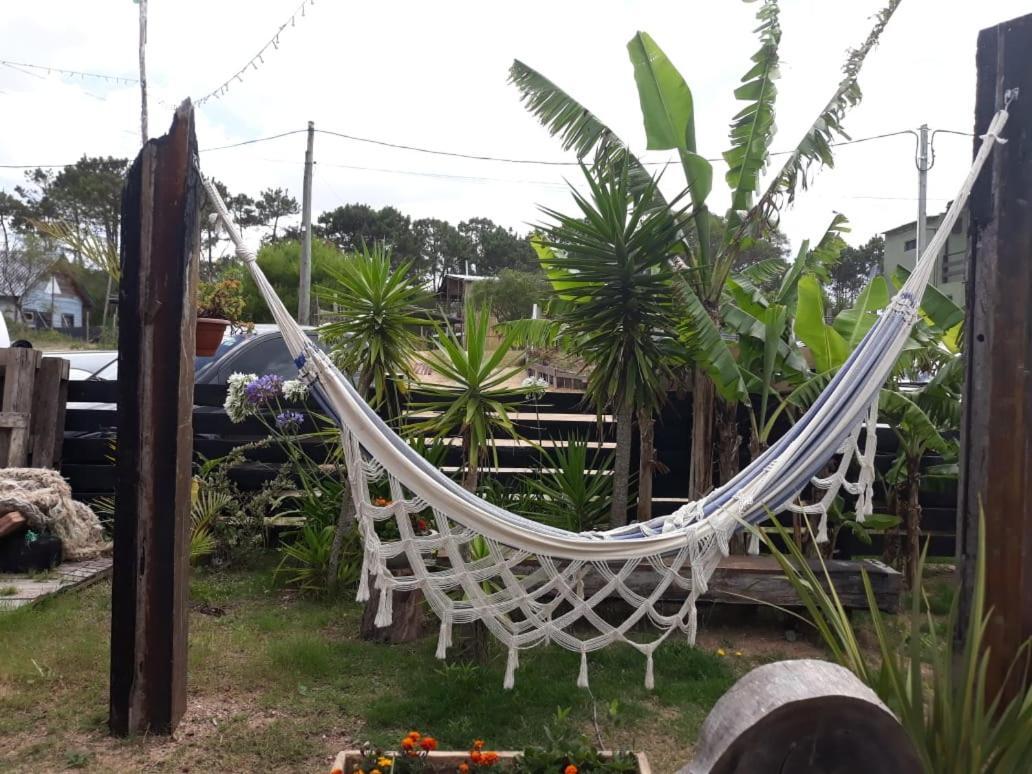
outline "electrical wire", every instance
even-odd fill
[[[264,58],[270,47],[275,50],[279,50],[279,38],[288,25],[292,27],[296,26],[296,17],[300,14],[302,18],[306,16],[305,7],[314,5],[314,0],[303,0],[292,13],[289,19],[281,24],[271,38],[238,70],[219,85],[205,95],[195,100],[194,104],[199,106],[213,98],[219,99],[227,93],[233,81],[243,82],[243,75],[249,68],[257,71],[259,65],[264,65]]]
[[[74,77],[101,79],[109,82],[122,83],[128,85],[140,83],[138,79],[120,76],[67,69],[44,65],[6,60],[0,59],[0,65],[8,66],[13,69],[24,68],[35,70],[45,71],[49,74],[54,73]],[[46,76],[40,76],[20,70],[26,74],[42,78]]]

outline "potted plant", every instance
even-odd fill
[[[248,329],[251,324],[242,320],[246,304],[242,290],[242,284],[239,279],[225,278],[210,282],[201,282],[198,288],[197,301],[196,344],[196,355],[201,356],[210,356],[214,354],[222,340],[226,328],[231,326],[235,329]]]

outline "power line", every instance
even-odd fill
[[[284,21],[273,35],[258,51],[254,56],[237,71],[210,92],[195,101],[198,106],[203,104],[212,98],[219,99],[227,93],[233,81],[243,82],[243,75],[249,68],[257,71],[258,67],[265,64],[264,55],[268,53],[270,48],[278,51],[280,36],[288,26],[292,27],[296,26],[296,19],[299,13],[302,18],[306,16],[305,7],[314,5],[314,0],[302,0],[288,20]]]
[[[45,71],[49,74],[56,74],[74,77],[99,79],[118,84],[130,85],[139,83],[138,79],[121,76],[60,68],[51,66],[0,59],[0,64],[36,77],[42,77],[26,71],[19,68],[26,68],[33,70]]]
[[[255,138],[231,144],[209,148],[200,149],[200,152],[209,152],[235,148],[258,143],[273,140],[292,135],[306,133],[307,129],[298,129],[264,137]]]

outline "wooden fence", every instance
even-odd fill
[[[504,438],[497,447],[498,467],[492,461],[483,469],[503,481],[530,474],[542,465],[542,455],[534,443],[547,449],[565,445],[574,436],[602,444],[603,454],[615,451],[615,426],[612,416],[598,417],[583,405],[580,393],[548,392],[535,402],[526,403],[514,416],[516,428],[531,443],[517,443]],[[62,473],[68,478],[77,497],[85,500],[113,493],[117,427],[115,410],[81,407],[71,405],[66,414]],[[664,515],[686,502],[691,438],[691,397],[672,396],[656,426],[656,451],[662,472],[655,474],[653,492],[654,514]],[[197,461],[224,456],[235,448],[267,438],[267,427],[256,418],[233,424],[222,408],[227,389],[220,385],[196,385],[194,392],[194,450]],[[930,556],[953,557],[955,549],[956,519],[956,491],[952,488],[944,491],[922,490],[922,533],[930,539]],[[246,462],[233,470],[230,477],[245,491],[256,489],[276,475],[287,456],[276,445],[246,450]],[[69,402],[115,403],[117,382],[70,382]],[[873,545],[867,546],[851,535],[841,534],[838,543],[845,555],[879,554],[882,550],[882,536],[875,534]],[[885,426],[879,432],[878,470],[887,472],[897,448],[895,435]],[[457,469],[461,459],[457,439],[453,439],[442,464],[447,473]],[[306,451],[317,461],[324,461],[327,449],[317,441],[306,442]],[[302,432],[318,429],[311,415],[321,413],[320,406],[309,405]],[[410,407],[430,397],[417,392],[409,395]],[[632,450],[632,470],[637,470],[637,439]],[[884,492],[878,492],[878,500],[884,504]]]

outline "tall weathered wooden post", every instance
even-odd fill
[[[993,115],[1010,99],[1010,116],[1003,133],[1007,141],[995,148],[990,169],[984,171],[971,200],[972,238],[967,277],[967,379],[963,410],[959,530],[965,619],[971,593],[980,506],[984,509],[987,556],[987,606],[995,611],[986,637],[991,654],[988,680],[990,695],[1003,684],[1006,669],[1022,641],[1032,636],[1032,56],[1032,54],[1032,14],[983,30],[978,38],[975,136],[985,132]]]
[[[192,105],[187,101],[176,111],[169,133],[146,144],[134,161],[123,193],[119,306],[118,434],[111,642],[110,727],[113,734],[171,733],[185,711],[187,641],[188,545],[191,490],[192,431],[199,206],[202,189],[195,163],[197,150]]]

